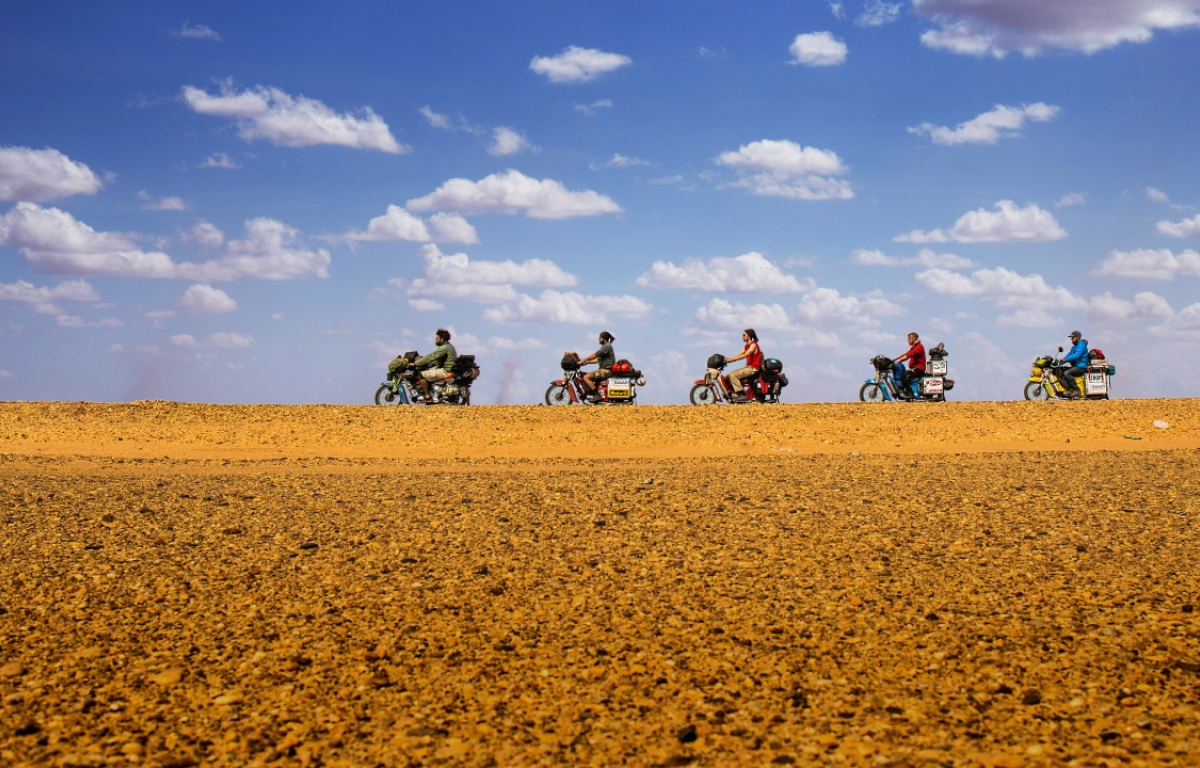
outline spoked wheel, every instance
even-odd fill
[[[719,402],[715,391],[711,384],[697,384],[690,390],[690,402],[694,405],[712,405]]]
[[[1024,389],[1024,396],[1026,400],[1035,401],[1044,401],[1049,399],[1049,394],[1042,382],[1028,382]]]
[[[402,402],[397,391],[388,385],[385,384],[380,386],[375,395],[374,401],[376,405],[395,405]]]
[[[551,384],[547,390],[545,396],[545,400],[546,404],[552,406],[571,405],[572,401],[570,393],[567,385],[561,385]]]
[[[877,383],[865,383],[860,390],[860,400],[863,402],[869,402],[876,403],[885,401],[885,395],[882,386]]]

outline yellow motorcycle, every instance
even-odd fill
[[[1066,390],[1059,377],[1067,370],[1052,356],[1041,356],[1033,362],[1030,377],[1024,389],[1025,400],[1040,401],[1051,399],[1066,399]],[[1115,366],[1109,364],[1103,354],[1096,349],[1089,353],[1089,361],[1083,375],[1075,377],[1076,391],[1080,393],[1079,399],[1102,400],[1110,399],[1111,378],[1116,372]],[[1059,347],[1058,351],[1062,354],[1063,348]]]

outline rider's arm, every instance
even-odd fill
[[[726,357],[726,362],[729,363],[737,361],[747,357],[750,350],[747,349],[740,353],[734,356],[730,357]]]
[[[428,366],[437,365],[446,354],[445,350],[440,347],[432,352],[415,360],[411,365],[416,368],[423,368]]]

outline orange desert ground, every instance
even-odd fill
[[[1188,399],[1102,402],[590,408],[505,407],[427,408],[50,403],[0,403],[0,764],[15,766],[186,766],[871,765],[884,766],[1200,765],[1200,405]]]

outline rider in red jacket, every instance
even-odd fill
[[[916,332],[910,332],[907,337],[910,349],[893,361],[897,364],[908,361],[908,368],[904,371],[900,396],[905,399],[909,399],[913,397],[910,386],[911,382],[920,379],[925,375],[926,367],[926,351]]]

